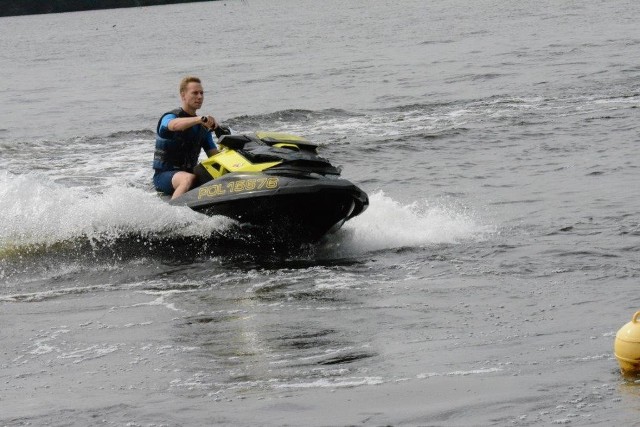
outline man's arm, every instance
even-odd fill
[[[201,124],[209,129],[213,129],[218,126],[217,122],[213,116],[207,115],[209,116],[182,117],[176,117],[169,121],[168,126],[169,131],[183,131],[196,125]],[[206,117],[206,121],[202,122],[202,117]]]
[[[203,144],[203,148],[208,157],[210,157],[220,152],[217,147],[213,140],[213,136],[212,136],[211,132],[209,132],[206,139],[205,143]]]
[[[206,126],[201,120],[200,115],[196,117],[181,117],[175,118],[169,121],[167,128],[171,131],[183,131],[192,127],[199,124],[203,124]],[[212,117],[209,121],[211,122]]]

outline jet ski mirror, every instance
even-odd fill
[[[213,130],[217,138],[219,138],[222,136],[227,135],[231,135],[231,130],[230,128],[225,126],[220,125],[214,129]]]
[[[227,134],[221,136],[219,140],[219,144],[227,147],[233,150],[240,150],[244,148],[245,144],[252,141],[252,139],[245,135],[233,135]]]

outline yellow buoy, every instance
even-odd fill
[[[633,315],[631,322],[626,324],[617,332],[614,347],[614,354],[619,363],[622,374],[626,376],[634,376],[640,374],[640,310]]]

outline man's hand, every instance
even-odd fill
[[[201,120],[204,126],[211,130],[215,129],[218,125],[218,124],[214,117],[209,115],[210,116],[202,116]]]

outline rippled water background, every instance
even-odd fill
[[[634,1],[371,1],[247,0],[5,18],[0,19],[0,420],[2,425],[419,425],[630,425],[638,421],[640,389],[620,376],[612,350],[615,333],[639,307],[640,193],[637,147],[640,143],[640,4]],[[209,218],[164,204],[150,187],[153,129],[160,114],[178,105],[177,83],[185,73],[202,77],[206,92],[204,110],[240,131],[269,130],[298,133],[321,144],[321,153],[343,167],[343,175],[370,193],[371,208],[325,242],[296,254],[257,253],[251,245],[226,247],[232,223],[220,217]]]

